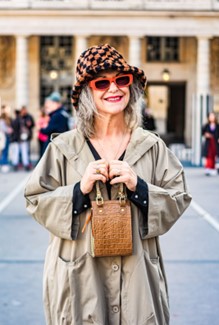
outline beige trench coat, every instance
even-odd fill
[[[86,218],[86,212],[72,219],[73,206],[72,201],[74,185],[81,180],[87,166],[94,158],[82,134],[75,130],[61,134],[53,139],[46,152],[32,173],[26,186],[25,193],[28,212],[52,234],[46,256],[44,274],[44,301],[47,325],[83,325],[87,324],[106,325],[164,325],[169,324],[169,313],[167,287],[158,237],[168,231],[189,205],[191,198],[186,189],[183,169],[180,163],[168,149],[159,137],[138,127],[133,133],[124,158],[138,175],[147,182],[149,191],[148,224],[148,234],[144,232],[142,228],[144,217],[135,205],[131,203],[132,213],[133,241],[134,250],[132,256],[122,257],[112,257],[92,258],[91,253],[90,236],[91,228],[89,224],[84,234],[80,233]],[[77,236],[76,240],[72,240],[71,234],[72,226],[76,229]],[[116,197],[118,185],[111,188],[112,199]],[[107,189],[103,183],[102,190],[104,198],[108,199]],[[90,194],[90,198],[94,200],[94,189]]]

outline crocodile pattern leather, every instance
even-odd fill
[[[132,254],[132,233],[131,214],[131,210],[129,201],[126,201],[125,206],[120,206],[120,202],[117,200],[113,200],[109,201],[104,201],[103,206],[97,206],[96,201],[92,201],[92,237],[93,237],[91,241],[93,250],[93,256],[97,257],[106,256],[123,256]]]

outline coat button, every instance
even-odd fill
[[[113,312],[116,313],[119,311],[119,307],[115,305],[115,306],[112,307]]]
[[[117,264],[113,264],[112,267],[113,271],[118,271],[119,267]]]

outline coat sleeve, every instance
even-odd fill
[[[155,160],[154,179],[153,184],[148,182],[148,196],[149,200],[148,211],[148,228],[147,235],[142,237],[148,238],[158,236],[164,234],[169,230],[182,214],[189,205],[191,200],[191,196],[188,192],[185,180],[183,168],[181,164],[171,151],[166,146],[162,141],[159,141],[157,154]]]
[[[32,173],[26,185],[24,195],[26,199],[26,206],[27,210],[36,220],[53,234],[58,237],[71,240],[72,214],[72,201],[74,184],[66,186],[64,181],[65,179],[65,171],[63,167],[65,164],[64,157],[56,146],[52,142],[48,147],[44,155],[39,162]]]

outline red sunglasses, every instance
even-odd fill
[[[109,88],[112,82],[114,82],[118,88],[126,87],[132,84],[133,80],[133,75],[131,74],[126,74],[124,75],[117,76],[110,78],[100,77],[89,82],[89,85],[92,89],[97,90],[101,90],[103,91]]]

